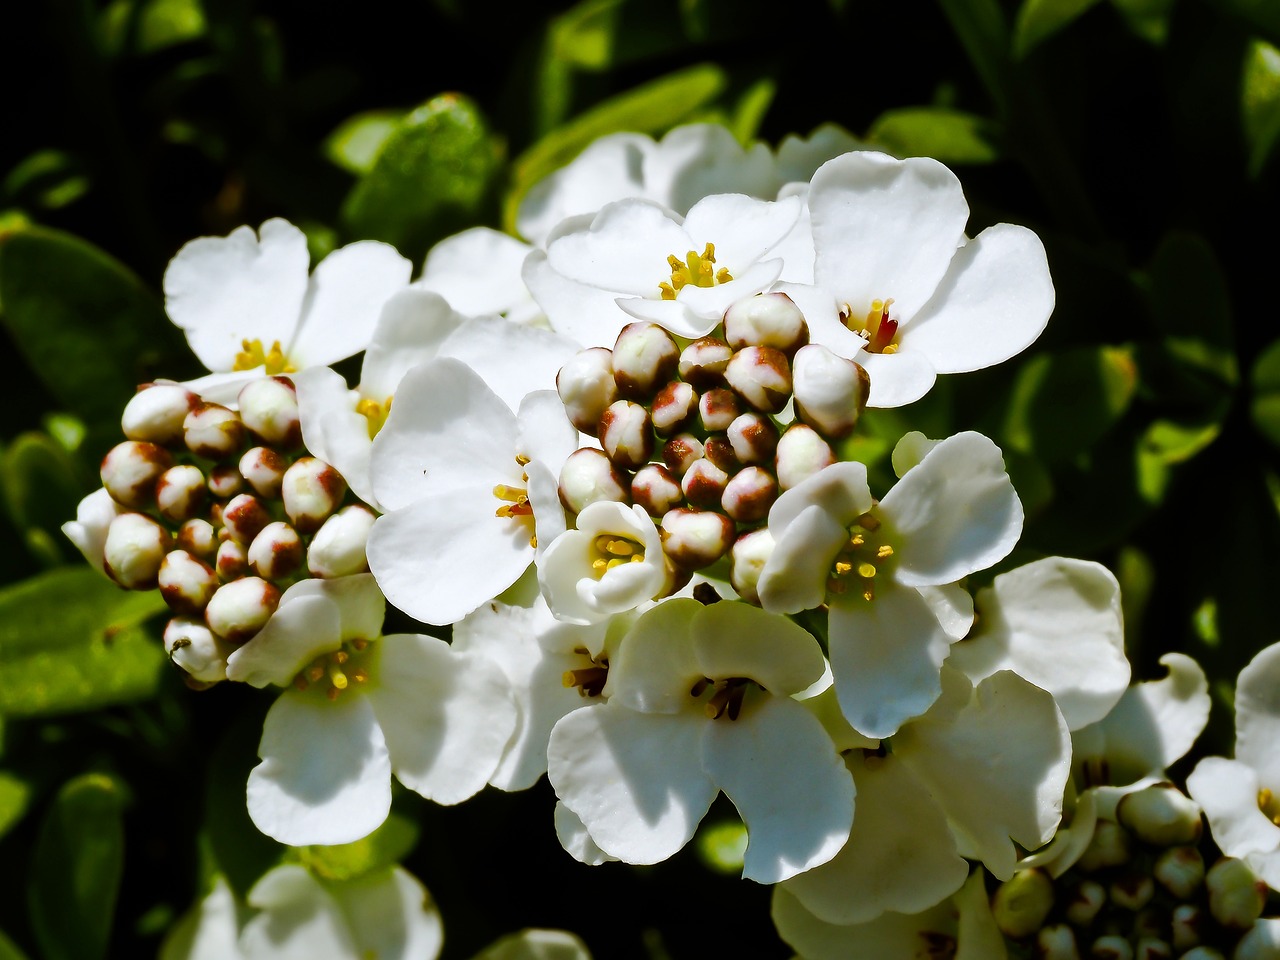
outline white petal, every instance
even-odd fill
[[[208,402],[219,403],[232,409],[238,409],[238,396],[244,386],[267,375],[265,366],[259,366],[247,370],[210,373],[202,377],[183,382],[182,385]]]
[[[337,904],[317,879],[302,866],[287,864],[272,869],[255,884],[248,897],[250,905],[261,911],[246,924],[240,940],[240,951],[247,960],[310,960],[315,957],[356,958],[356,947]]]
[[[670,282],[671,269],[666,259],[670,255],[682,259],[696,245],[670,211],[653,202],[637,199],[627,199],[608,204],[595,215],[589,228],[562,235],[547,243],[547,259],[552,269],[570,279],[621,295],[658,297],[660,282]]]
[[[380,403],[393,396],[402,378],[409,369],[438,355],[441,343],[466,320],[438,295],[416,286],[410,286],[396,292],[383,306],[362,363],[360,388],[363,395]]]
[[[1008,954],[1006,940],[995,922],[991,907],[991,902],[986,889],[985,872],[982,868],[977,868],[970,875],[959,891],[952,899],[959,911],[959,923],[957,933],[958,945],[955,960],[1007,960]]]
[[[477,317],[456,330],[441,346],[441,355],[454,357],[469,365],[513,411],[518,410],[526,396],[535,391],[554,391],[558,371],[579,349],[576,342],[552,331],[517,323],[497,317]],[[568,421],[562,411],[559,419]]]
[[[955,584],[949,584],[938,586],[917,588],[921,597],[930,608],[943,630],[952,641],[964,638],[969,632],[973,625],[975,617],[973,599],[963,587]]]
[[[735,279],[752,264],[763,259],[794,228],[804,203],[800,197],[792,196],[776,201],[761,200],[739,194],[718,193],[699,200],[689,211],[684,220],[684,231],[694,242],[694,248],[700,253],[705,243],[714,243],[716,266],[728,269]],[[678,257],[684,252],[673,251]]]
[[[280,842],[295,845],[348,843],[366,837],[386,819],[391,801],[391,767],[385,742],[366,697],[355,695],[343,696],[333,703],[311,693],[286,690],[267,713],[259,754],[263,761],[250,772],[247,791],[249,815],[260,831]]]
[[[362,500],[376,507],[370,474],[372,443],[369,433],[369,420],[355,410],[360,396],[349,389],[341,375],[326,366],[310,367],[292,377],[296,388],[304,443],[309,452],[337,469],[349,486]]]
[[[692,627],[694,651],[704,676],[714,679],[737,677],[750,678],[772,694],[787,697],[803,691],[822,677],[826,663],[816,639],[807,631],[785,617],[769,613],[743,602],[724,601],[704,607],[695,614]]]
[[[1252,766],[1262,783],[1280,793],[1280,750],[1276,749],[1280,741],[1280,644],[1274,644],[1259,652],[1240,673],[1235,694],[1236,736],[1236,758]]]
[[[698,601],[685,598],[674,598],[662,602],[640,616],[625,638],[610,664],[611,698],[633,710],[654,713],[676,713],[691,708],[690,688],[704,675],[694,651],[693,620],[703,608]]]
[[[806,960],[920,960],[939,944],[955,943],[958,911],[950,899],[922,913],[910,915],[888,912],[865,924],[841,925],[827,923],[806,910],[800,901],[782,885],[773,891],[772,918],[780,936]]]
[[[1100,798],[1109,809],[1107,819],[1115,820],[1114,811],[1118,799],[1104,798],[1104,792],[1111,788],[1088,788],[1078,793],[1074,809],[1069,809],[1070,820],[1064,818],[1050,843],[1021,858],[1018,863],[1018,870],[1039,867],[1043,868],[1055,879],[1061,876],[1077,862],[1091,843],[1099,817],[1098,805]]]
[[[826,587],[831,568],[841,547],[848,539],[848,529],[817,504],[808,507],[788,524],[786,532],[778,538],[759,578],[757,588],[761,603],[766,610],[776,613],[792,613],[819,607],[826,599]]]
[[[515,238],[487,227],[474,227],[440,241],[428,252],[421,277],[415,285],[442,295],[455,309],[469,316],[507,312],[518,307],[531,298],[521,279],[522,264],[531,247]]]
[[[810,334],[810,342],[825,346],[838,355],[864,364],[866,341],[847,327],[840,319],[840,306],[832,293],[811,283],[789,282],[790,277],[784,275],[784,280],[774,284],[773,291],[787,294],[796,304],[804,315]],[[786,272],[790,273],[791,263],[787,261]]]
[[[904,348],[893,354],[867,353],[855,358],[867,371],[870,381],[870,388],[867,401],[867,407],[882,409],[904,406],[919,399],[929,392],[936,380],[936,371],[929,358],[922,353]]]
[[[1241,858],[1254,854],[1264,854],[1261,862],[1271,867],[1264,879],[1273,888],[1280,884],[1280,857],[1273,856],[1280,847],[1280,827],[1273,823],[1259,808],[1258,797],[1261,785],[1256,772],[1243,762],[1212,756],[1203,758],[1187,778],[1187,792],[1202,807],[1210,825],[1213,838],[1226,856]]]
[[[832,123],[824,123],[815,128],[807,138],[792,133],[784,136],[776,151],[776,165],[779,178],[785,182],[809,181],[818,168],[828,160],[854,150],[867,149],[865,144],[839,125]]]
[[[554,819],[556,834],[563,848],[578,861],[591,866],[597,866],[603,863],[618,860],[600,849],[591,838],[581,820],[561,802],[557,801],[555,806]]]
[[[644,159],[644,176],[646,193],[682,213],[703,198],[718,193],[743,193],[759,197],[770,195],[777,186],[772,155],[766,145],[758,143],[746,150],[728,128],[716,123],[696,123],[679,126],[668,131]]]
[[[711,333],[723,316],[723,309],[717,317],[714,304],[708,311],[699,312],[692,309],[683,296],[675,300],[649,299],[638,297],[616,298],[616,307],[625,313],[628,321],[639,320],[655,323],[677,336],[689,339],[696,339]]]
[[[281,604],[263,629],[227,657],[227,679],[244,682],[260,688],[272,684],[287,686],[301,669],[322,653],[337,650],[341,643],[339,612],[332,600],[319,596],[299,596],[291,602]]]
[[[238,960],[242,957],[237,944],[239,930],[237,905],[231,889],[224,876],[217,874],[213,889],[175,923],[166,934],[159,953],[159,960]]]
[[[599,346],[612,348],[622,328],[635,319],[616,306],[616,293],[571,280],[554,271],[549,264],[545,252],[535,249],[526,259],[521,276],[545,314],[553,329],[585,347]]]
[[[125,511],[104,488],[100,488],[82,499],[77,506],[76,520],[63,523],[61,529],[93,567],[105,573],[104,547],[110,522]]]
[[[870,509],[874,502],[867,481],[866,466],[859,462],[838,462],[827,467],[782,494],[774,504],[769,513],[769,528],[776,540],[802,511],[812,505],[818,505],[840,525],[848,525]]]
[[[388,960],[435,960],[444,944],[442,918],[428,891],[414,876],[399,866],[330,885],[329,891],[342,911],[352,933],[357,956]]]
[[[533,461],[539,461],[558,476],[564,462],[578,447],[579,435],[568,420],[562,403],[553,389],[542,389],[526,394],[517,406],[517,436],[514,450]]]

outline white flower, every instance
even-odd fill
[[[504,675],[484,655],[454,650],[440,639],[417,635],[380,635],[385,603],[371,575],[364,574],[329,580],[304,580],[288,588],[268,625],[228,657],[227,677],[261,687],[271,684],[288,686],[268,712],[258,753],[263,762],[251,771],[248,787],[248,812],[262,833],[292,845],[348,843],[367,835],[385,820],[391,803],[391,775],[425,797],[446,804],[459,803],[480,790],[494,772],[515,726],[515,711]]]
[[[824,661],[815,638],[791,622],[740,602],[723,601],[707,606],[680,598],[664,601],[642,615],[620,645],[610,669],[612,694],[606,703],[573,711],[555,725],[548,748],[549,777],[565,807],[582,822],[592,841],[605,853],[631,863],[657,863],[686,845],[717,793],[723,790],[739,810],[749,834],[742,875],[766,883],[777,882],[830,859],[846,841],[853,810],[854,783],[819,721],[791,696],[808,688],[823,675]]]
[[[64,522],[60,529],[94,568],[105,575],[106,571],[104,550],[109,529],[113,520],[127,511],[114,500],[105,488],[100,488],[82,498],[77,507],[76,520]]]
[[[541,311],[526,288],[521,275],[523,261],[533,247],[513,237],[487,227],[474,227],[441,240],[428,252],[422,274],[413,286],[440,294],[458,311],[471,316],[498,314],[513,322],[524,324],[537,322],[541,316]]]

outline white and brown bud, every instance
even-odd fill
[[[194,518],[209,496],[204,474],[198,467],[188,464],[180,464],[167,469],[158,479],[155,486],[155,503],[160,513],[168,519],[180,523]]]
[[[1135,914],[1129,933],[1132,940],[1152,939],[1159,940],[1167,934],[1168,928],[1168,912],[1167,907],[1162,898],[1156,900]]]
[[[1225,955],[1220,951],[1214,948],[1205,946],[1197,946],[1188,951],[1180,956],[1179,960],[1226,960]]]
[[[1116,807],[1117,820],[1143,842],[1160,846],[1191,844],[1199,840],[1202,832],[1202,819],[1200,806],[1170,783],[1164,781],[1124,795]]]
[[[576,514],[591,503],[599,501],[629,502],[629,482],[602,450],[583,447],[571,454],[562,467],[559,479],[559,491],[561,502],[567,510]]]
[[[742,469],[742,464],[738,459],[729,440],[722,434],[708,437],[703,446],[703,456],[730,476],[735,474]]]
[[[1110,901],[1116,906],[1129,911],[1137,911],[1148,905],[1155,893],[1155,882],[1148,873],[1134,871],[1124,874],[1112,881],[1109,890]]]
[[[629,323],[620,332],[613,348],[611,360],[614,378],[620,396],[640,400],[650,399],[660,387],[676,375],[681,352],[672,336],[661,326],[645,321]]]
[[[731,567],[730,582],[742,599],[754,604],[759,604],[758,581],[764,567],[773,551],[775,543],[767,527],[764,527],[738,537],[731,550]]]
[[[1134,960],[1133,948],[1127,938],[1116,934],[1108,934],[1094,939],[1089,956],[1095,960]]]
[[[174,612],[181,615],[198,615],[203,611],[219,584],[218,577],[210,566],[183,550],[172,550],[165,557],[158,572],[158,586],[163,599]]]
[[[271,516],[261,501],[251,494],[239,494],[227,503],[222,510],[222,521],[224,528],[232,539],[242,544],[248,545],[271,520]]]
[[[698,399],[698,414],[702,427],[708,432],[724,432],[742,412],[742,404],[737,394],[732,390],[722,387],[709,389]]]
[[[133,509],[145,509],[154,504],[155,485],[158,479],[174,463],[171,454],[161,446],[147,441],[126,440],[113,447],[102,460],[100,471],[102,485],[116,502],[125,507]]]
[[[273,584],[256,577],[245,577],[225,584],[217,590],[205,609],[205,621],[213,633],[230,643],[239,644],[245,642],[257,633],[271,617],[279,603],[280,591]]]
[[[241,492],[244,488],[244,479],[237,466],[227,465],[219,465],[211,469],[208,474],[207,485],[210,492],[215,498],[222,500],[230,499]]]
[[[300,419],[295,386],[287,377],[274,376],[257,379],[244,386],[238,396],[240,416],[245,426],[265,444],[288,449],[299,446],[302,441]]]
[[[1223,856],[1206,872],[1205,883],[1208,892],[1210,913],[1217,922],[1226,927],[1239,930],[1248,929],[1258,920],[1266,903],[1267,885],[1257,877],[1252,868],[1243,860]]]
[[[142,386],[126,405],[122,414],[121,424],[124,435],[131,440],[143,441],[165,446],[180,443],[183,437],[183,426],[186,416],[201,401],[197,395],[178,384],[148,384]]]
[[[1136,960],[1172,960],[1173,952],[1169,943],[1157,936],[1144,936],[1137,940],[1134,956]]]
[[[678,508],[665,513],[661,522],[663,550],[675,565],[686,570],[696,570],[708,566],[727,552],[734,542],[736,531],[733,522],[723,515],[715,512],[682,508]]]
[[[791,298],[783,293],[764,293],[737,301],[730,306],[724,317],[725,340],[735,349],[753,346],[770,347],[790,356],[809,342],[809,330],[803,314]]]
[[[769,417],[750,411],[739,415],[727,428],[726,435],[738,460],[742,463],[759,465],[772,463],[775,456],[779,439],[779,430]]]
[[[630,400],[618,400],[609,406],[600,419],[598,434],[602,446],[606,454],[613,463],[624,470],[634,470],[647,463],[653,455],[655,443],[653,428],[647,408]]]
[[[793,363],[794,396],[796,416],[829,439],[840,439],[851,433],[865,407],[871,383],[866,371],[861,365],[837,355],[820,344],[808,344],[796,354]]]
[[[595,436],[601,415],[618,397],[618,389],[613,372],[611,351],[603,347],[595,347],[578,352],[561,367],[556,377],[556,388],[570,422],[582,433]]]
[[[1080,960],[1074,932],[1070,927],[1064,924],[1056,924],[1041,928],[1036,935],[1037,956],[1043,960]]]
[[[1257,923],[1238,941],[1232,960],[1278,960],[1280,956],[1280,924],[1273,917],[1265,921]]]
[[[764,413],[777,414],[785,407],[792,394],[792,377],[789,363],[785,355],[776,349],[768,347],[747,347],[736,352],[725,371],[725,381],[753,408]]]
[[[668,436],[688,427],[699,407],[699,395],[690,384],[676,379],[666,384],[656,395],[651,406],[653,428],[660,436]]]
[[[763,520],[779,494],[778,482],[769,472],[759,467],[753,466],[742,470],[730,479],[723,492],[721,499],[721,507],[733,519],[741,523],[749,523]]]
[[[166,626],[163,636],[165,649],[172,662],[195,680],[208,685],[226,679],[226,658],[235,650],[233,646],[218,638],[202,621],[174,618]]]
[[[729,475],[710,461],[704,458],[692,463],[681,479],[681,486],[689,503],[694,506],[706,509],[718,509],[724,492],[729,481]]]
[[[1072,887],[1071,896],[1064,909],[1064,914],[1069,922],[1077,926],[1086,927],[1091,924],[1107,901],[1107,892],[1101,884],[1092,880],[1085,880]]]
[[[248,569],[247,545],[232,539],[225,539],[219,545],[216,552],[214,565],[219,578],[224,582],[229,582],[237,579],[244,575]]]
[[[1191,950],[1202,942],[1206,920],[1205,911],[1199,904],[1178,904],[1173,910],[1171,916],[1171,937],[1174,948],[1180,953]]]
[[[1204,881],[1206,867],[1202,856],[1195,846],[1176,846],[1165,850],[1156,861],[1153,870],[1154,877],[1175,897],[1182,900],[1189,899]]]
[[[307,551],[307,566],[312,576],[320,578],[334,578],[368,571],[366,545],[369,532],[376,518],[374,512],[360,504],[353,504],[341,509],[327,520],[313,537]]]
[[[258,446],[250,449],[240,458],[238,466],[239,471],[249,485],[259,496],[269,499],[278,498],[284,474],[289,465],[289,461],[272,447]]]
[[[689,383],[697,390],[704,391],[724,384],[724,374],[734,353],[733,349],[724,341],[713,337],[703,337],[691,343],[681,352],[678,365],[678,372],[681,379]]]
[[[836,458],[831,446],[812,428],[802,423],[792,423],[778,441],[775,456],[775,471],[781,490],[786,491],[835,462]]]
[[[248,546],[247,555],[250,568],[257,575],[268,580],[276,580],[294,572],[302,562],[304,549],[300,536],[290,525],[281,521],[275,521],[265,525]]]
[[[103,548],[104,568],[108,575],[123,588],[134,590],[153,589],[156,585],[159,570],[165,556],[172,547],[172,538],[168,531],[153,519],[140,513],[121,513],[110,522]]]
[[[1076,863],[1084,872],[1091,872],[1127,863],[1132,854],[1132,841],[1128,832],[1115,821],[1100,819],[1096,822],[1093,834],[1087,847]]]
[[[684,492],[679,481],[665,465],[649,464],[637,471],[631,482],[631,494],[633,502],[639,505],[654,517],[660,517],[683,502]]]
[[[282,481],[281,494],[286,514],[299,533],[308,534],[317,530],[340,506],[347,489],[346,483],[337,470],[327,463],[314,457],[301,457],[286,470]]]
[[[702,458],[704,454],[704,444],[695,436],[688,433],[682,433],[672,438],[665,443],[661,452],[661,456],[664,463],[674,476],[682,477],[692,464]]]
[[[237,413],[219,404],[203,402],[188,413],[183,424],[184,442],[191,452],[206,459],[215,460],[224,459],[239,451],[245,441],[245,427]]]
[[[993,894],[991,903],[992,915],[998,928],[1006,935],[1015,939],[1021,939],[1032,935],[1042,927],[1054,903],[1053,884],[1045,872],[1034,868],[1016,872],[1011,878],[1000,885]]]
[[[212,561],[220,543],[216,529],[209,521],[201,518],[196,518],[187,521],[180,526],[176,536],[176,545],[193,556],[206,561]]]

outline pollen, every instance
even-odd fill
[[[242,351],[237,353],[234,360],[233,371],[253,370],[260,366],[265,367],[265,373],[272,376],[284,373],[296,372],[296,368],[288,360],[283,351],[279,341],[274,341],[270,349],[265,351],[261,339],[243,339],[242,344]]]
[[[892,544],[883,542],[882,523],[874,514],[866,513],[859,517],[849,529],[848,538],[838,552],[830,569],[827,582],[827,592],[829,596],[842,596],[852,591],[870,603],[875,597],[875,582],[883,566],[896,554]]]
[[[384,425],[389,414],[392,402],[392,396],[380,402],[366,397],[357,402],[355,409],[357,413],[365,417],[368,422],[368,431],[370,439],[375,438]]]
[[[591,569],[597,580],[610,570],[627,563],[643,562],[645,558],[643,545],[627,537],[615,534],[605,534],[595,537],[592,547]]]
[[[370,641],[366,639],[355,639],[344,642],[339,649],[320,655],[296,674],[292,684],[298,691],[307,691],[313,688],[331,702],[337,701],[353,685],[362,685],[370,680],[369,672],[354,659],[370,647]]]
[[[527,487],[503,483],[499,483],[492,488],[493,496],[503,503],[495,509],[495,517],[526,521],[529,526],[529,545],[536,548],[537,542],[532,526],[534,517],[533,506],[529,499]],[[517,465],[522,469],[521,478],[523,483],[528,484],[528,474],[522,470],[530,461],[528,457],[517,455],[515,459]]]
[[[841,311],[841,319],[848,328],[866,341],[865,348],[869,353],[892,354],[898,351],[897,333],[899,322],[890,318],[890,308],[894,300],[891,298],[883,300],[873,300],[865,317],[861,322],[856,318],[852,307],[846,303]]]
[[[1258,794],[1257,801],[1259,810],[1276,826],[1280,826],[1280,799],[1269,788],[1262,788]]]
[[[714,244],[707,242],[701,255],[692,250],[688,251],[683,260],[674,255],[670,255],[667,261],[671,271],[670,281],[659,284],[662,300],[675,300],[680,290],[685,286],[710,287],[728,282],[734,278],[725,267],[716,268]]]

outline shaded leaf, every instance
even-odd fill
[[[1018,11],[1014,29],[1013,49],[1015,57],[1022,58],[1036,45],[1066,27],[1098,2],[1098,0],[1024,0]]]
[[[386,142],[398,127],[404,116],[403,111],[383,109],[363,112],[347,119],[326,138],[322,148],[326,156],[338,166],[356,175],[363,175],[370,172]]]
[[[46,566],[54,566],[69,559],[74,550],[68,552],[63,545],[71,546],[60,533],[61,522],[75,515],[76,506],[83,494],[77,466],[64,447],[46,434],[28,432],[17,436],[0,459],[0,485],[8,513],[14,524],[27,540],[29,548]]]
[[[1142,496],[1151,503],[1158,504],[1164,499],[1174,466],[1192,458],[1216,439],[1222,429],[1218,421],[1186,424],[1168,420],[1157,420],[1147,429],[1137,448],[1138,468],[1138,489]]]
[[[1124,18],[1131,30],[1140,37],[1153,44],[1160,45],[1166,40],[1169,28],[1169,20],[1176,0],[1112,0],[1112,4]]]
[[[20,821],[27,811],[32,793],[30,784],[8,772],[0,771],[0,837],[6,834]],[[0,960],[3,960],[4,953],[0,949]]]
[[[867,139],[900,157],[931,157],[950,164],[979,164],[992,162],[1000,156],[994,144],[995,125],[984,118],[942,107],[919,107],[889,110],[879,116],[868,131]]]
[[[1258,359],[1252,371],[1252,391],[1251,412],[1254,423],[1260,432],[1273,443],[1280,446],[1280,339],[1270,344]]]
[[[1257,177],[1264,167],[1280,134],[1280,48],[1256,39],[1248,45],[1244,59],[1241,97],[1242,125],[1249,157],[1248,168],[1251,176]]]
[[[1003,109],[1008,98],[1009,90],[1006,81],[1010,63],[1010,44],[1009,29],[997,0],[940,0],[941,8],[992,99]]]

